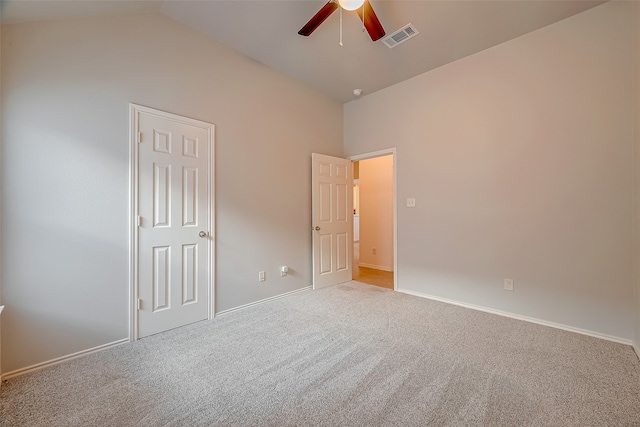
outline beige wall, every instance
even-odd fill
[[[633,344],[639,357],[640,357],[640,4],[634,1],[634,19],[635,41],[634,49],[635,53],[635,70],[636,82],[634,94],[635,96],[635,133],[634,180],[635,222],[634,259],[635,273],[634,280],[635,302],[635,326],[634,331]]]
[[[1,305],[3,301],[2,296],[2,288],[1,267],[0,269],[0,376],[3,372],[2,367],[2,342],[1,333],[2,327],[1,318],[1,314],[3,310],[3,306]],[[1,65],[0,67],[0,101],[2,98],[2,87],[1,83],[2,79],[1,74]],[[0,223],[2,216],[2,202],[1,191],[0,194]],[[0,118],[0,138],[2,134],[2,121]],[[2,32],[0,27],[0,47],[2,44]],[[2,184],[2,174],[0,168],[0,189]],[[2,51],[0,48],[0,66],[2,63]],[[0,247],[0,267],[2,263],[1,248],[1,244]],[[1,226],[0,228],[0,243],[2,233]],[[1,149],[0,145],[0,166],[1,164]],[[0,385],[1,387],[1,380]]]
[[[400,289],[551,322],[629,341],[633,334],[633,241],[632,166],[634,64],[631,3],[611,2],[349,103],[345,105],[345,154],[350,156],[391,147],[397,148],[397,200],[416,197],[417,208],[411,209],[398,204],[397,282]],[[514,292],[503,291],[503,278],[515,279]]]
[[[387,271],[393,271],[394,262],[393,257],[393,157],[389,155],[360,161],[359,175],[360,179],[360,245],[359,260],[361,266],[379,269]],[[376,253],[372,253],[375,247]]]
[[[129,213],[129,106],[131,102],[216,124],[216,311],[226,310],[311,285],[310,184],[311,152],[342,156],[342,106],[260,64],[235,53],[158,13],[10,25],[2,27],[2,248],[4,255],[2,274],[3,320],[2,329],[3,373],[128,337],[129,291],[128,219]],[[280,265],[289,265],[290,275],[281,278],[278,273]],[[265,269],[268,281],[258,284],[256,273]]]

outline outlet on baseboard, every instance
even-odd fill
[[[514,281],[513,279],[505,278],[504,281],[504,289],[509,291],[513,291],[514,289]]]

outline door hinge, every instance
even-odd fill
[[[139,132],[137,134],[137,142],[140,143],[142,142],[142,134],[143,133]]]
[[[139,214],[137,217],[137,226],[140,227],[142,226],[142,218]]]
[[[142,310],[142,301],[143,300],[139,299],[137,301],[137,308],[138,310]]]

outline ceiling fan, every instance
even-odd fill
[[[321,8],[307,23],[298,33],[303,36],[308,36],[314,31],[337,9],[341,6],[344,10],[351,11],[356,10],[372,40],[377,41],[385,35],[385,32],[372,7],[369,0],[331,0]]]

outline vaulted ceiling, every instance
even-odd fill
[[[346,102],[354,98],[353,89],[361,89],[365,95],[464,57],[486,49],[599,5],[602,1],[586,0],[511,0],[507,1],[461,0],[371,0],[371,4],[388,35],[410,23],[419,31],[418,35],[390,49],[382,41],[372,42],[355,12],[344,12],[342,18],[343,46],[339,46],[340,34],[340,13],[336,10],[309,38],[298,35],[298,30],[325,4],[326,0],[224,0],[106,1],[97,0],[69,1],[48,0],[44,1],[2,0],[2,24],[27,21],[121,13],[146,10],[158,11],[253,59],[288,75],[340,102]]]

